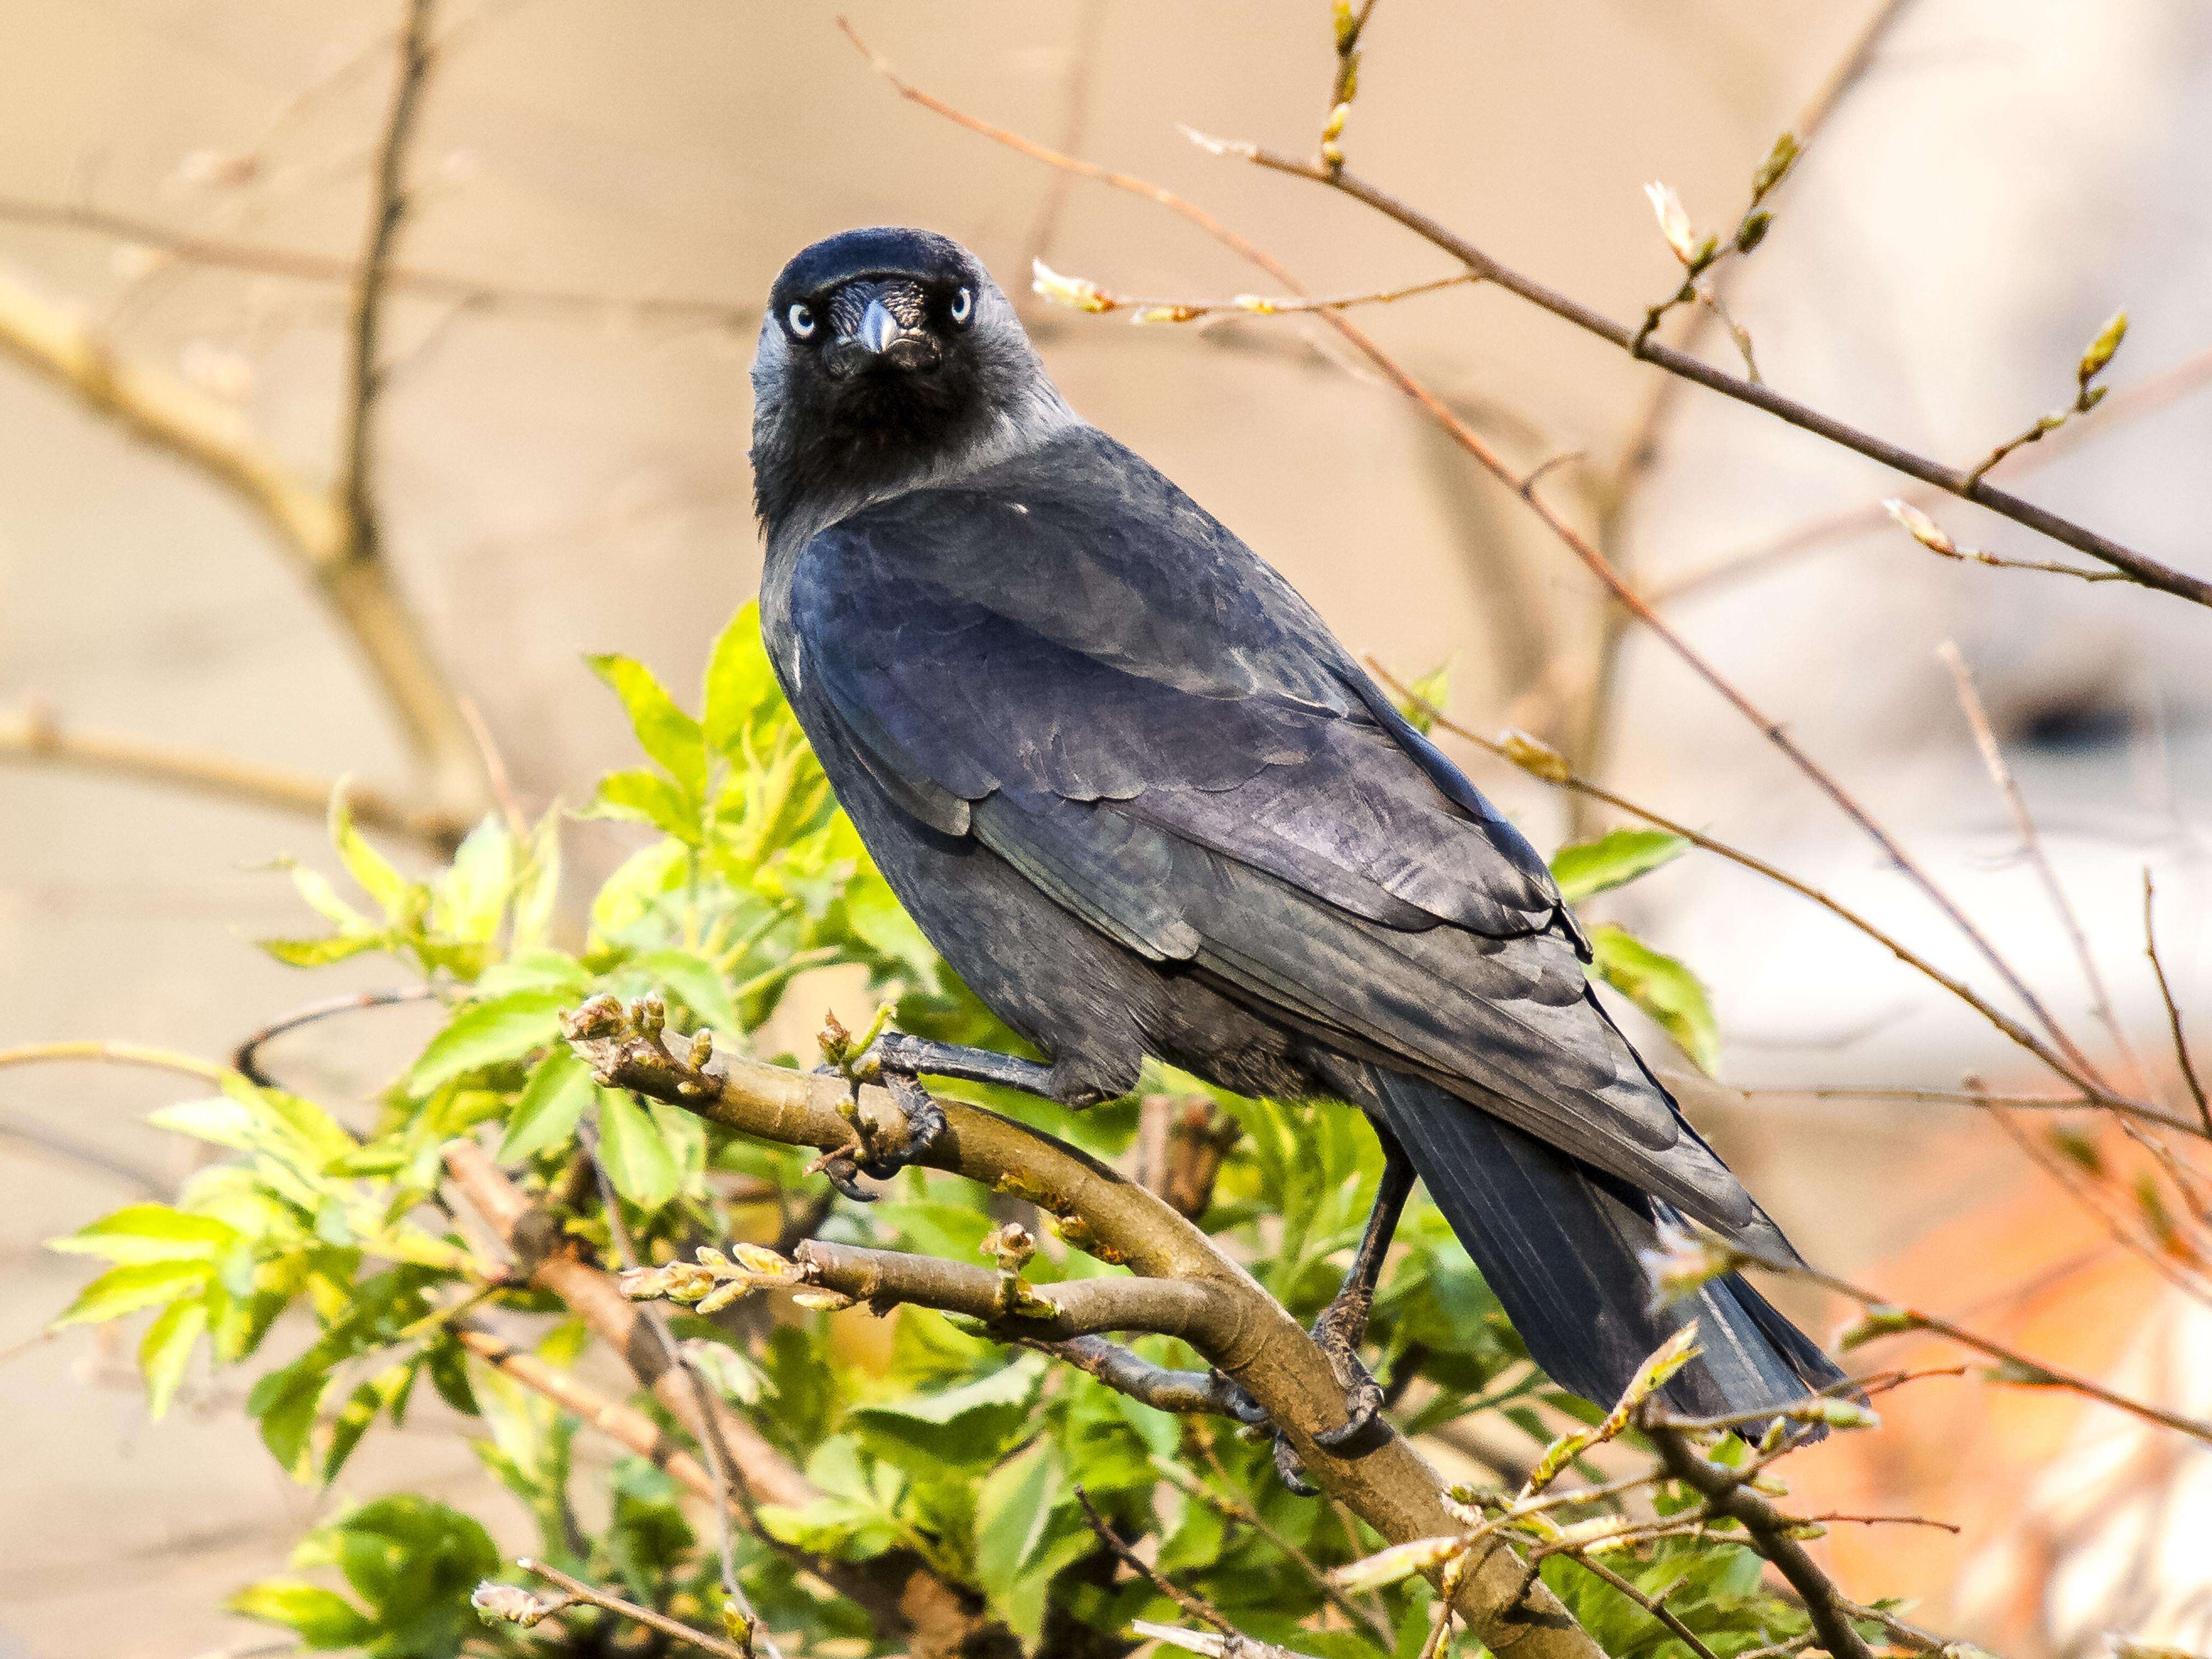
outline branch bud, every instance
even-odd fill
[[[2123,307],[2115,313],[2106,323],[2083,354],[2077,367],[2077,381],[2085,396],[2088,392],[2090,382],[2110,363],[2124,339],[2128,327],[2128,315]]]
[[[1098,313],[1115,309],[1115,302],[1094,282],[1055,272],[1041,259],[1033,259],[1033,291],[1046,301],[1085,313]]]
[[[1679,196],[1670,186],[1657,181],[1647,184],[1644,189],[1664,238],[1680,262],[1687,266],[1695,266],[1699,261],[1701,249],[1699,240]],[[1705,255],[1709,258],[1711,238],[1706,238]]]
[[[1925,547],[1939,554],[1953,557],[1960,556],[1958,545],[1928,514],[1902,498],[1893,497],[1884,500],[1883,506],[1893,520]]]

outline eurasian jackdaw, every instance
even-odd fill
[[[1640,1254],[1682,1215],[1766,1261],[1796,1260],[1784,1237],[1697,1133],[1590,993],[1586,940],[1529,842],[1399,711],[1285,580],[1148,463],[1077,416],[1053,385],[1000,289],[962,246],[922,230],[872,228],[834,236],[799,253],[773,285],[754,368],[756,503],[768,538],[760,614],[776,672],[836,790],[890,884],[950,965],[1048,1065],[890,1034],[878,1051],[886,1073],[986,1079],[1084,1106],[1132,1090],[1146,1053],[1243,1094],[1352,1103],[1371,1120],[1388,1158],[1373,1217],[1345,1287],[1316,1328],[1347,1390],[1347,1421],[1326,1443],[1355,1442],[1381,1401],[1357,1355],[1381,1262],[1414,1176],[1424,1181],[1543,1370],[1572,1392],[1606,1404],[1686,1317],[1698,1319],[1703,1355],[1669,1387],[1679,1407],[1717,1414],[1782,1405],[1841,1381],[1828,1358],[1738,1276],[1712,1279],[1690,1302],[1656,1313]]]

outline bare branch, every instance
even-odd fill
[[[217,752],[167,745],[131,734],[61,722],[42,708],[35,706],[0,718],[0,762],[51,766],[137,779],[234,801],[323,818],[338,781]],[[349,786],[349,801],[359,823],[400,835],[441,853],[450,852],[471,827],[467,816],[437,805],[418,805],[384,791]]]
[[[1974,686],[1971,673],[1954,641],[1944,641],[1937,652],[1954,679],[1959,702],[1990,776],[2005,801],[2023,848],[2069,941],[2093,999],[2093,1011],[2112,1041],[2116,1053],[2133,1063],[2130,1047],[2079,916],[2064,890],[2045,850],[2039,832]]]
[[[141,1044],[96,1040],[46,1042],[0,1049],[0,1069],[20,1065],[87,1061],[125,1065],[182,1074],[219,1087],[234,1076],[228,1068],[187,1054]]]
[[[390,704],[417,757],[431,770],[434,799],[459,808],[472,806],[482,793],[465,730],[447,684],[383,563],[348,559],[345,520],[331,495],[301,481],[259,442],[234,409],[173,375],[120,356],[82,318],[0,277],[0,351],[68,391],[87,409],[194,468],[248,507],[344,628]]]
[[[1662,606],[1818,549],[1840,538],[1880,526],[1889,510],[1883,501],[1857,503],[1801,523],[1782,533],[1730,552],[1654,587],[1648,594],[1652,603]],[[2101,420],[2086,426],[2070,426],[2042,445],[2009,458],[2002,468],[2008,477],[2027,474],[2127,423],[2164,409],[2212,383],[2212,349],[2197,354],[2172,368],[2115,392],[2105,404]],[[1906,491],[1901,499],[1923,507],[1941,496],[1942,491],[1924,488]]]
[[[1744,1473],[1713,1463],[1694,1450],[1680,1430],[1670,1426],[1662,1413],[1646,1412],[1643,1425],[1670,1474],[1704,1496],[1709,1509],[1735,1520],[1745,1528],[1759,1553],[1778,1568],[1802,1598],[1824,1647],[1838,1659],[1874,1659],[1873,1650],[1852,1624],[1850,1605],[1844,1601],[1832,1581],[1805,1550],[1796,1536],[1796,1523],[1744,1485]]]
[[[232,1053],[232,1068],[258,1086],[267,1088],[278,1086],[259,1065],[258,1050],[276,1036],[306,1025],[351,1012],[438,999],[438,991],[429,985],[415,985],[343,995],[309,1005],[268,1023],[241,1041]]]
[[[352,289],[359,278],[360,261],[304,251],[198,235],[130,216],[88,206],[0,198],[0,222],[100,236],[149,250],[182,264]],[[483,280],[454,273],[410,267],[395,262],[387,264],[384,282],[388,291],[444,301],[470,311],[509,308],[592,318],[616,316],[684,325],[720,327],[739,334],[754,330],[760,320],[759,307],[702,298],[608,293]]]
[[[501,1588],[491,1584],[480,1588],[478,1604],[495,1615],[507,1617],[526,1626],[577,1604],[589,1605],[616,1614],[683,1644],[726,1659],[756,1659],[756,1642],[750,1632],[742,1647],[589,1584],[553,1567],[526,1557],[516,1560],[517,1568],[559,1588],[564,1594],[559,1601],[533,1608],[522,1617],[505,1613],[493,1598],[483,1593]]]
[[[2155,1107],[2121,1096],[2081,1073],[2067,1057],[1966,983],[1944,971],[1875,923],[1820,889],[1747,852],[1602,787],[1572,772],[1564,757],[1517,733],[1503,742],[1481,736],[1418,698],[1437,726],[1551,783],[1604,803],[1761,876],[1820,906],[1971,1006],[2010,1039],[2080,1090],[2087,1102],[2157,1120],[2165,1116]],[[1370,658],[1367,664],[1386,684],[1404,696],[1414,696],[1409,688]]]
[[[347,525],[345,557],[371,562],[381,556],[380,532],[374,495],[375,451],[374,410],[382,375],[379,352],[387,279],[399,232],[410,204],[405,170],[432,57],[430,36],[433,0],[404,0],[405,10],[398,46],[398,66],[392,101],[380,137],[374,170],[369,227],[349,307],[348,383],[339,455],[337,498]]]
[[[2150,873],[2147,868],[2143,878],[2146,950],[2167,1017],[2172,1042],[2184,1081],[2199,1112],[2207,1133],[2212,1136],[2212,1101],[2209,1101],[2206,1087],[2194,1064],[2184,1030],[2182,1017],[2156,945],[2154,931],[2154,889]]]
[[[2138,584],[2202,605],[2212,605],[2212,582],[2164,564],[2077,524],[1991,486],[1975,474],[1944,465],[1836,419],[1765,385],[1727,372],[1652,338],[1638,339],[1638,331],[1511,269],[1431,217],[1343,168],[1334,169],[1246,144],[1202,139],[1207,148],[1271,170],[1322,184],[1367,205],[1460,260],[1476,276],[1495,283],[1541,308],[1672,374],[1765,412],[1909,477],[1978,505],[2122,571]]]

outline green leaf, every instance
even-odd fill
[[[1562,847],[1552,860],[1551,869],[1564,897],[1571,904],[1636,879],[1667,864],[1687,850],[1691,843],[1679,836],[1654,830],[1615,830],[1595,841]]]
[[[560,831],[562,809],[557,801],[544,815],[522,847],[511,903],[511,943],[517,951],[545,945],[550,939],[552,921],[561,882]]]
[[[615,939],[659,907],[660,902],[683,887],[692,861],[690,849],[672,839],[657,842],[632,854],[605,883],[592,902],[589,925],[595,945]]]
[[[676,1195],[682,1174],[678,1157],[658,1125],[626,1091],[599,1090],[599,1158],[618,1194],[631,1202],[649,1210],[665,1205]]]
[[[877,1451],[905,1467],[951,1465],[965,1469],[978,1469],[994,1463],[1015,1437],[1025,1437],[1032,1428],[1033,1409],[1044,1367],[1042,1361],[1026,1355],[975,1381],[956,1388],[890,1401],[871,1401],[853,1409],[848,1420]]]
[[[417,1098],[454,1079],[483,1067],[517,1059],[558,1036],[558,1014],[574,1000],[573,994],[561,988],[520,990],[468,1004],[430,1041],[408,1075],[408,1089]]]
[[[495,939],[514,876],[515,852],[514,840],[496,815],[489,815],[471,831],[456,851],[449,871],[435,884],[431,915],[431,931],[443,936],[487,945]]]
[[[277,860],[277,866],[289,872],[301,898],[319,914],[348,933],[367,933],[374,937],[374,930],[368,918],[342,899],[328,879],[321,873],[289,858]]]
[[[214,1279],[214,1267],[205,1260],[165,1260],[128,1263],[111,1268],[88,1285],[67,1310],[52,1322],[57,1327],[106,1322],[151,1305],[170,1302],[204,1288]]]
[[[1408,696],[1398,701],[1398,710],[1413,727],[1425,736],[1433,731],[1438,711],[1449,699],[1450,678],[1456,657],[1448,659],[1407,686]]]
[[[983,1481],[978,1498],[975,1562],[978,1580],[984,1590],[1002,1603],[1010,1599],[1018,1579],[1044,1538],[1061,1491],[1062,1474],[1056,1449],[1048,1440],[1040,1440],[992,1472]]]
[[[594,1085],[590,1070],[570,1049],[560,1047],[550,1052],[533,1071],[514,1109],[497,1157],[501,1163],[509,1164],[572,1139],[582,1113],[592,1097]]]
[[[410,1359],[391,1365],[357,1386],[333,1422],[331,1440],[319,1475],[325,1486],[334,1480],[379,1415],[390,1411],[395,1419],[416,1373],[416,1361]]]
[[[309,1479],[307,1453],[320,1399],[331,1380],[328,1358],[319,1345],[291,1364],[259,1378],[248,1395],[246,1413],[258,1420],[264,1442],[283,1468],[300,1480]]]
[[[356,826],[342,787],[332,793],[329,816],[329,830],[331,841],[354,880],[393,924],[407,924],[421,915],[428,901],[428,889],[409,880],[366,840]]]
[[[689,844],[697,845],[703,836],[697,805],[677,784],[656,772],[640,769],[614,772],[602,777],[586,816],[647,823]]]
[[[208,1310],[204,1300],[175,1301],[150,1325],[140,1345],[137,1361],[148,1389],[149,1416],[157,1420],[164,1416],[183,1377],[192,1351],[208,1323]]]
[[[254,1114],[247,1104],[228,1096],[214,1096],[177,1103],[150,1112],[147,1120],[152,1126],[236,1151],[252,1151]]]
[[[278,961],[294,968],[309,969],[329,965],[376,949],[384,943],[384,935],[376,933],[339,933],[320,938],[270,938],[254,941],[260,948]]]
[[[723,1036],[734,1036],[746,1029],[732,1000],[727,980],[714,964],[693,951],[669,949],[643,953],[630,964],[634,970],[672,992],[704,1024]]]
[[[363,1646],[378,1634],[375,1622],[334,1591],[300,1580],[270,1579],[250,1586],[232,1597],[227,1605],[231,1612],[293,1630],[309,1648],[325,1650]]]
[[[1720,1045],[1719,1033],[1705,989],[1692,972],[1679,960],[1653,949],[1620,927],[1607,924],[1589,930],[1596,973],[1656,1023],[1697,1066],[1710,1076],[1717,1073]]]
[[[739,610],[716,640],[706,672],[702,707],[704,738],[708,747],[732,757],[757,716],[780,705],[781,695],[767,654],[759,623],[757,601],[749,601]]]
[[[622,700],[641,747],[695,799],[703,793],[706,774],[703,734],[699,722],[682,712],[647,668],[632,659],[615,653],[587,657],[590,665]]]
[[[49,1242],[49,1248],[59,1253],[94,1255],[118,1263],[182,1261],[212,1261],[241,1242],[242,1236],[235,1228],[214,1217],[187,1212],[160,1203],[131,1205],[86,1226],[75,1235]]]

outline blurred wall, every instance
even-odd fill
[[[1913,8],[1793,183],[1735,299],[1771,379],[1893,437],[1963,459],[2064,398],[2081,345],[2118,303],[2136,315],[2116,382],[2178,363],[2210,341],[2212,15],[2185,0],[1929,0]],[[1130,198],[1053,175],[894,97],[817,8],[679,0],[618,8],[578,0],[453,0],[425,118],[404,261],[504,285],[751,305],[799,246],[849,224],[907,220],[962,237],[1018,293],[1030,253],[1127,293],[1212,297],[1267,285],[1186,225]],[[627,744],[580,652],[629,651],[684,685],[758,569],[746,464],[748,333],[594,307],[396,302],[381,487],[394,556],[426,627],[529,798],[580,799]],[[2084,999],[1931,655],[1946,636],[1966,651],[2139,1024],[2137,868],[2167,871],[2170,957],[2185,988],[2206,985],[2197,830],[2207,805],[2203,621],[2176,602],[2124,588],[1942,565],[1884,527],[1682,604],[1678,620],[1918,848],[2075,1017]],[[1802,0],[1572,0],[1545,6],[1393,0],[1379,12],[1347,140],[1356,165],[1531,273],[1627,318],[1676,280],[1640,189],[1664,179],[1707,226],[1734,222],[1753,167],[1855,33],[1865,8]],[[1528,709],[1528,675],[1580,659],[1597,626],[1589,580],[1325,335],[1290,320],[1171,331],[1054,313],[1036,318],[1049,365],[1079,408],[1158,462],[1310,593],[1351,644],[1408,673],[1455,655],[1452,710],[1481,730]],[[344,644],[252,523],[200,480],[0,363],[0,703],[39,698],[66,718],[382,783],[404,781],[405,759]],[[93,204],[211,236],[351,256],[360,242],[368,152],[388,94],[392,7],[166,0],[0,4],[0,198]],[[1440,256],[1320,191],[1202,155],[1175,125],[1303,149],[1317,128],[1329,72],[1325,7],[855,4],[854,23],[912,79],[976,112],[1182,190],[1261,239],[1318,290],[1352,290],[1444,271]],[[271,1016],[376,970],[304,982],[245,942],[299,924],[289,884],[258,866],[320,842],[303,821],[60,772],[0,769],[0,1041],[118,1035],[214,1054]],[[267,1566],[306,1507],[220,1410],[143,1431],[137,1400],[76,1347],[53,1343],[0,1368],[12,1499],[0,1511],[0,1654],[177,1655],[222,1638],[222,1591]],[[1983,1028],[1810,910],[1718,866],[1684,863],[1622,908],[1712,978],[1735,1079],[1950,1081],[2001,1056]],[[221,391],[307,474],[330,468],[344,295],[336,286],[155,262],[112,240],[0,217],[0,269],[103,322],[123,349]],[[1657,648],[1630,643],[1609,755],[1620,787],[1835,884],[1952,963],[1972,963],[1798,779]],[[1364,319],[1521,462],[1584,451],[1554,487],[1583,508],[1653,387],[1650,371],[1501,294],[1476,290],[1394,306]],[[2010,1164],[1944,1108],[1802,1107],[1781,1125],[1714,1103],[1715,1119],[1778,1213],[1820,1255],[1851,1268],[1897,1250]],[[0,1073],[6,1342],[32,1334],[77,1277],[35,1242],[181,1168],[182,1151],[137,1122],[171,1084],[88,1069]],[[1684,399],[1620,544],[1644,576],[1690,569],[1894,481],[1740,410]],[[2029,492],[2166,558],[2205,570],[2202,497],[2212,399],[2181,400],[2040,472]],[[398,1013],[374,1030],[276,1051],[322,1087],[370,1087],[410,1038]],[[1962,508],[1937,514],[1960,537],[2027,557],[2051,552]],[[1556,805],[1482,766],[1545,846],[1562,830]],[[470,1478],[458,1449],[426,1443],[422,1480]],[[59,1136],[129,1166],[103,1172],[34,1142]],[[579,849],[604,862],[617,838],[585,825]]]

